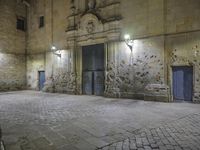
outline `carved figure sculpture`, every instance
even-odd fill
[[[88,0],[88,6],[89,10],[93,10],[95,7],[95,0]]]
[[[94,31],[95,27],[94,22],[90,21],[91,22],[88,22],[86,29],[88,33],[92,33]]]

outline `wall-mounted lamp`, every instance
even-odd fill
[[[126,45],[130,48],[130,49],[132,53],[133,48],[134,40],[131,39],[129,34],[125,34],[124,37]]]
[[[53,47],[52,45],[51,50],[53,53],[55,55],[59,57],[61,57],[61,53],[59,52],[60,53],[56,52],[60,50],[56,50],[58,49],[54,46]]]
[[[200,54],[200,50],[195,50],[195,54],[194,52],[195,57],[199,56]]]

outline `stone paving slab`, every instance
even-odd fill
[[[199,124],[200,105],[187,103],[170,103],[148,102],[126,99],[115,99],[91,96],[79,96],[60,94],[54,94],[29,91],[18,91],[20,92],[2,93],[0,95],[0,124],[2,125],[3,133],[3,139],[6,146],[6,150],[72,150],[119,149],[166,149],[199,149]]]

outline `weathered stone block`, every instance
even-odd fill
[[[145,100],[151,100],[158,101],[169,102],[169,87],[167,85],[161,84],[150,84],[145,87],[146,91],[145,96]]]

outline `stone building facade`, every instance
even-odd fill
[[[90,76],[85,76],[83,67],[84,61],[83,49],[91,45],[103,44],[104,48],[104,76],[94,76],[95,79],[104,86],[103,96],[112,97],[119,97],[161,101],[169,102],[174,100],[174,70],[177,67],[187,67],[192,69],[192,102],[200,102],[200,15],[200,1],[196,0],[94,0],[34,0],[26,1],[0,0],[1,13],[0,44],[0,56],[3,54],[0,65],[1,69],[0,86],[1,90],[11,90],[14,86],[17,89],[26,86],[26,89],[39,90],[39,71],[45,71],[45,82],[43,91],[76,94],[84,94],[84,83],[90,81]],[[26,32],[20,32],[15,29],[16,14],[27,18],[27,28]],[[129,34],[134,41],[131,50],[124,40],[124,34]],[[40,27],[40,18],[43,17],[44,26]],[[53,45],[57,49],[51,49]]]
[[[18,30],[16,28],[16,20],[19,16],[20,17],[26,18],[26,10],[25,6],[20,4],[18,1],[8,0],[0,0],[0,91],[17,90],[25,89],[26,85],[26,59],[25,54],[26,44],[26,34],[24,31]]]

